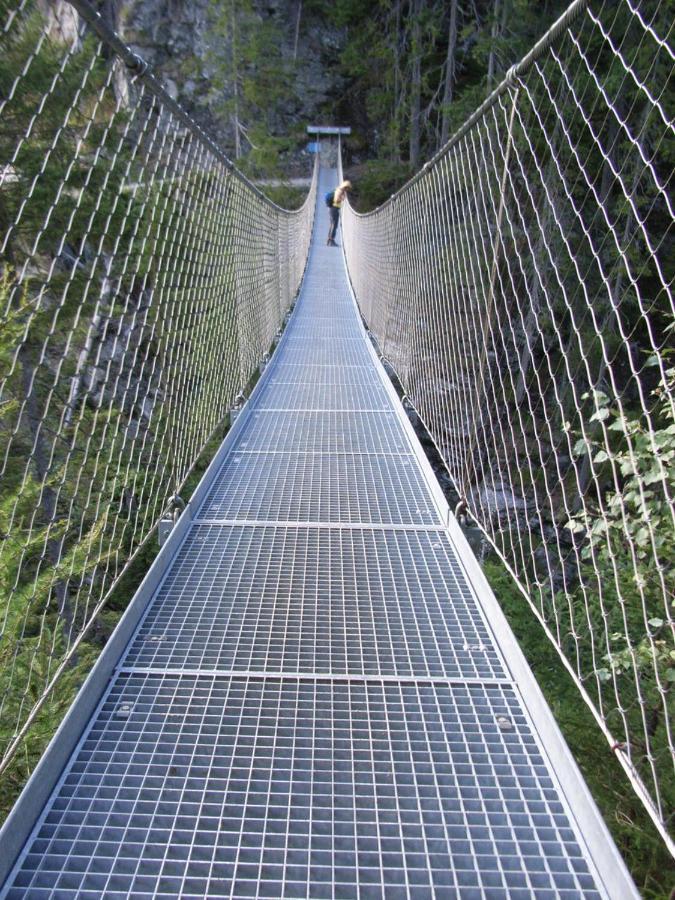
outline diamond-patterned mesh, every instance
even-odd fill
[[[289,328],[188,534],[157,590],[98,711],[15,871],[8,898],[180,897],[417,898],[603,897],[582,838],[492,630],[445,529],[413,444],[377,369],[351,300],[339,250],[323,247],[316,233],[304,289]]]

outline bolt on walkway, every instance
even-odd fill
[[[181,897],[408,898],[633,897],[634,888],[443,497],[359,320],[340,250],[326,247],[322,195],[337,181],[334,171],[322,171],[314,239],[301,296],[279,348],[203,483],[202,500],[168,566],[4,888],[4,898]]]

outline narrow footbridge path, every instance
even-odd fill
[[[516,898],[629,897],[635,891],[494,599],[461,535],[360,321],[340,250],[324,246],[325,219],[319,208],[303,290],[280,345],[163,552],[169,562],[151,572],[121,630],[109,652],[118,655],[97,708],[81,722],[82,733],[4,888],[5,898],[93,897]],[[35,817],[28,791],[14,816],[15,824]],[[317,201],[337,181],[335,171],[323,170]]]

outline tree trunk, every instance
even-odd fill
[[[114,31],[118,31],[118,5],[116,0],[102,0],[99,5],[99,13],[104,22]]]
[[[293,62],[297,62],[297,53],[298,49],[299,35],[303,6],[302,0],[299,0],[297,11],[294,36],[293,57]]]
[[[233,121],[234,137],[235,159],[239,159],[241,155],[240,130],[239,109],[239,92],[237,40],[236,5],[235,0],[233,0],[231,9],[232,11],[232,67],[233,89]]]
[[[532,359],[532,345],[534,338],[534,332],[539,313],[540,282],[535,272],[532,278],[531,302],[524,326],[524,341],[519,360],[518,379],[515,390],[515,406],[520,407],[524,399],[528,374]]]
[[[491,40],[488,61],[488,68],[487,77],[488,89],[492,88],[494,83],[496,70],[496,44],[500,34],[500,18],[501,4],[502,0],[494,0],[492,25],[491,28]]]
[[[527,378],[532,361],[533,345],[535,338],[535,329],[539,316],[540,299],[542,287],[535,268],[531,276],[528,294],[530,298],[530,304],[524,326],[524,341],[519,360],[518,380],[516,385],[514,397],[516,405],[520,406],[525,397]],[[542,189],[542,196],[539,205],[541,225],[534,250],[534,259],[539,265],[542,272],[542,278],[546,278],[546,266],[541,264],[541,260],[545,258],[545,245],[550,225],[553,220],[553,213]],[[549,185],[556,169],[555,161],[551,160],[543,177],[543,185]],[[557,122],[551,138],[552,146],[556,147],[560,131],[560,123]]]
[[[32,366],[26,352],[21,351],[22,388],[26,401],[26,419],[30,434],[32,449],[32,461],[37,481],[41,485],[40,504],[46,525],[54,522],[57,511],[57,497],[55,491],[46,483],[49,476],[49,460],[50,454],[43,437],[41,417],[38,407],[36,388],[32,375]],[[69,602],[67,581],[57,580],[52,585],[53,596],[56,600],[57,615],[62,624],[67,647],[72,637],[74,624],[72,610]],[[63,552],[64,537],[48,539],[46,543],[46,555],[50,566],[55,568],[59,565]],[[77,660],[74,655],[70,662],[71,667],[76,664]]]
[[[410,115],[409,160],[412,167],[417,169],[420,152],[420,122],[421,100],[421,38],[420,17],[423,0],[414,0],[412,7],[413,22],[412,27],[412,60],[411,83]]]
[[[392,120],[393,125],[392,144],[392,149],[391,153],[393,161],[400,161],[400,136],[399,111],[401,84],[400,69],[400,43],[401,21],[401,0],[396,0],[395,5],[394,19],[395,23],[393,39],[394,63],[394,76],[393,97]]]
[[[444,92],[442,114],[441,145],[445,144],[449,137],[449,113],[453,95],[455,67],[455,56],[457,37],[457,24],[458,0],[451,0],[450,9],[450,19],[446,60]]]

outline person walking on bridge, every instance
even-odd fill
[[[351,190],[352,186],[350,180],[344,180],[332,193],[332,200],[329,205],[330,223],[327,244],[329,246],[338,246],[335,239],[340,217],[340,209],[347,195],[347,191]]]

